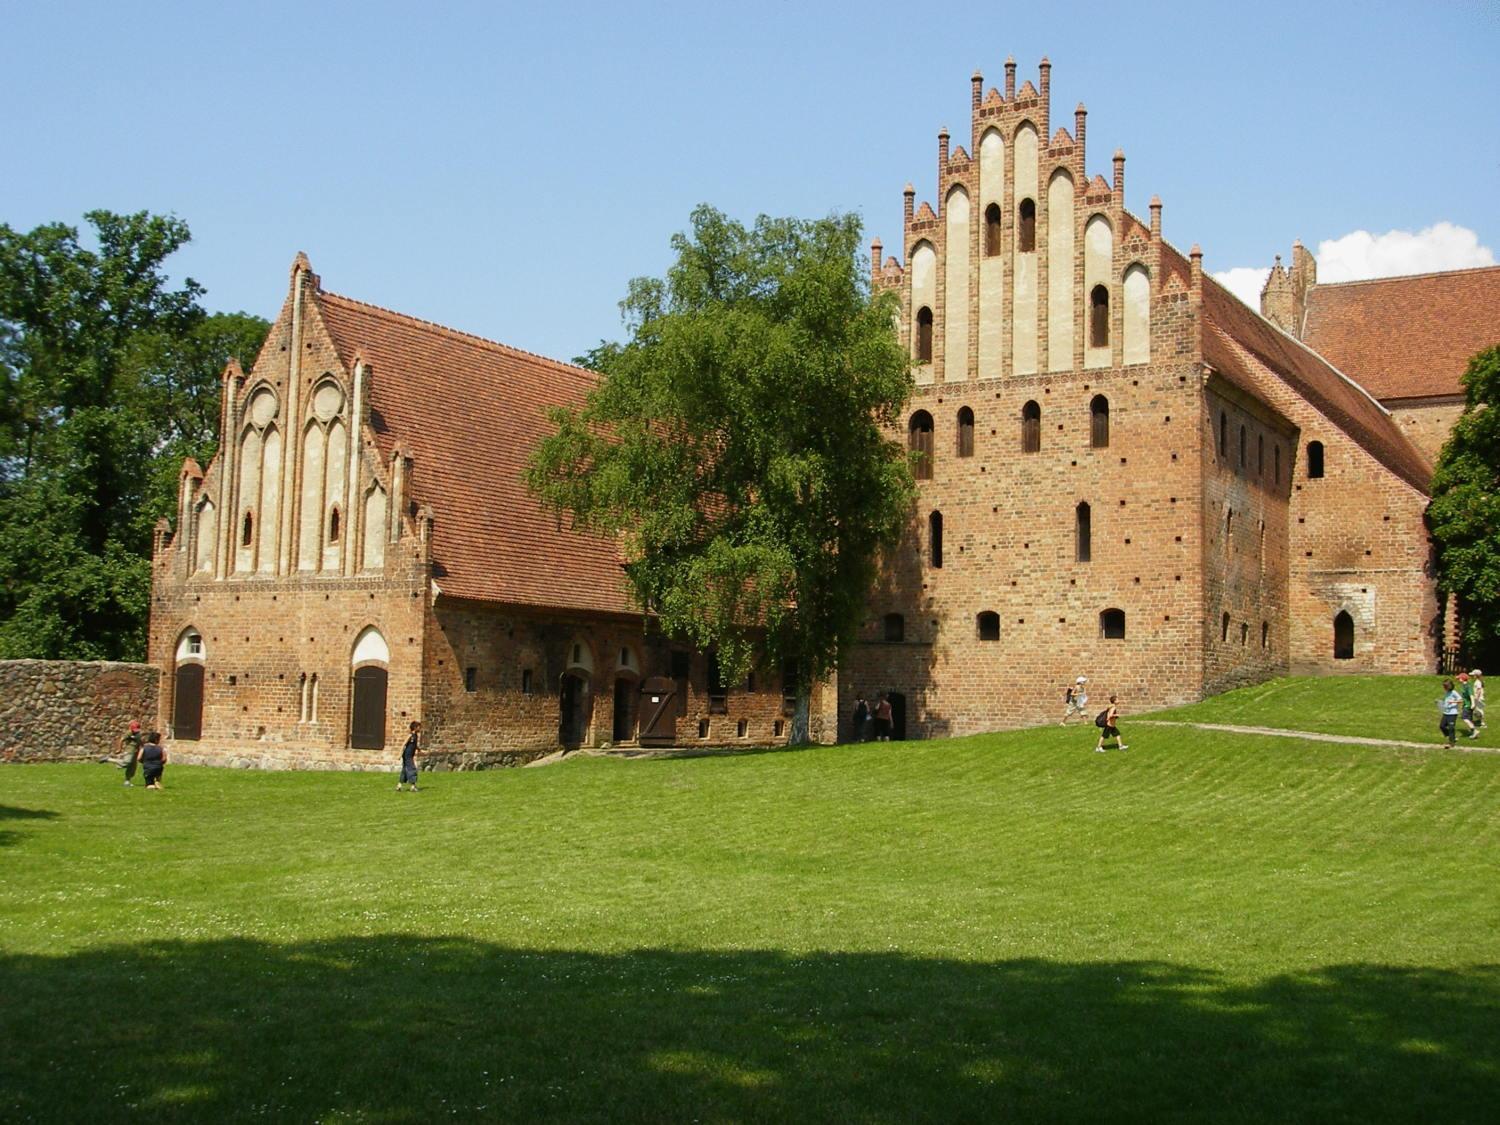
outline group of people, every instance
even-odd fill
[[[1101,753],[1106,752],[1105,742],[1113,738],[1118,750],[1124,751],[1130,748],[1124,743],[1117,725],[1120,712],[1117,695],[1110,694],[1107,706],[1094,717],[1094,724],[1100,731],[1094,751]],[[1073,682],[1066,685],[1064,699],[1065,710],[1060,725],[1066,726],[1072,717],[1087,718],[1087,676],[1079,675]]]
[[[883,742],[889,741],[891,736],[893,711],[890,700],[885,693],[880,693],[875,704],[871,706],[862,694],[858,694],[853,710],[851,721],[851,741],[858,742],[876,741]]]
[[[141,771],[145,787],[150,790],[163,789],[162,780],[167,757],[160,732],[154,731],[143,734],[140,721],[131,720],[126,735],[121,739],[122,759],[119,763],[124,770],[124,787],[132,787],[138,766]]]
[[[862,693],[857,695],[851,718],[851,742],[890,741],[892,710],[890,701],[884,692],[879,695],[873,708]],[[1128,750],[1128,745],[1123,742],[1118,726],[1120,710],[1117,696],[1111,693],[1108,706],[1099,712],[1094,721],[1100,732],[1095,752],[1106,752],[1105,742],[1112,739],[1118,750]],[[1073,716],[1087,717],[1087,676],[1080,675],[1065,687],[1065,711],[1060,725],[1066,725]]]
[[[1481,669],[1476,668],[1469,672],[1459,672],[1456,685],[1453,679],[1444,679],[1443,686],[1445,694],[1438,702],[1440,715],[1439,728],[1447,746],[1455,746],[1458,722],[1462,721],[1466,728],[1466,738],[1477,739],[1484,725],[1485,695]]]

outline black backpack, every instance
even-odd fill
[[[1103,728],[1107,726],[1107,721],[1108,709],[1106,708],[1098,713],[1094,721],[1095,727]]]

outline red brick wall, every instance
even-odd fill
[[[1203,470],[1203,691],[1210,694],[1286,672],[1289,651],[1287,537],[1290,454],[1295,444],[1295,430],[1263,405],[1216,381],[1205,389],[1202,414]],[[1277,448],[1281,469],[1277,479]],[[1244,433],[1243,460],[1240,443]]]
[[[1384,403],[1403,434],[1435,465],[1456,421],[1463,411],[1464,403],[1460,396],[1449,400],[1391,400]]]

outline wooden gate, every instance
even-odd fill
[[[200,663],[184,663],[177,666],[175,677],[173,723],[173,737],[177,740],[197,741],[201,738],[204,679],[204,665]]]
[[[666,677],[651,677],[641,685],[640,715],[638,741],[641,746],[670,746],[676,743],[675,727],[678,711],[678,685],[673,679]]]
[[[353,680],[353,698],[350,739],[350,747],[364,749],[385,749],[385,718],[387,694],[387,669],[374,665],[355,669]]]

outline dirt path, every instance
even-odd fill
[[[1421,742],[1303,731],[1288,729],[1215,723],[1165,720],[1138,719],[1129,721],[1131,725],[1177,726],[1242,734],[1250,734],[1325,742],[1384,747],[1411,748],[1428,750],[1446,748],[1441,741]],[[1465,738],[1460,738],[1455,749],[1493,753],[1497,747],[1477,745]]]

